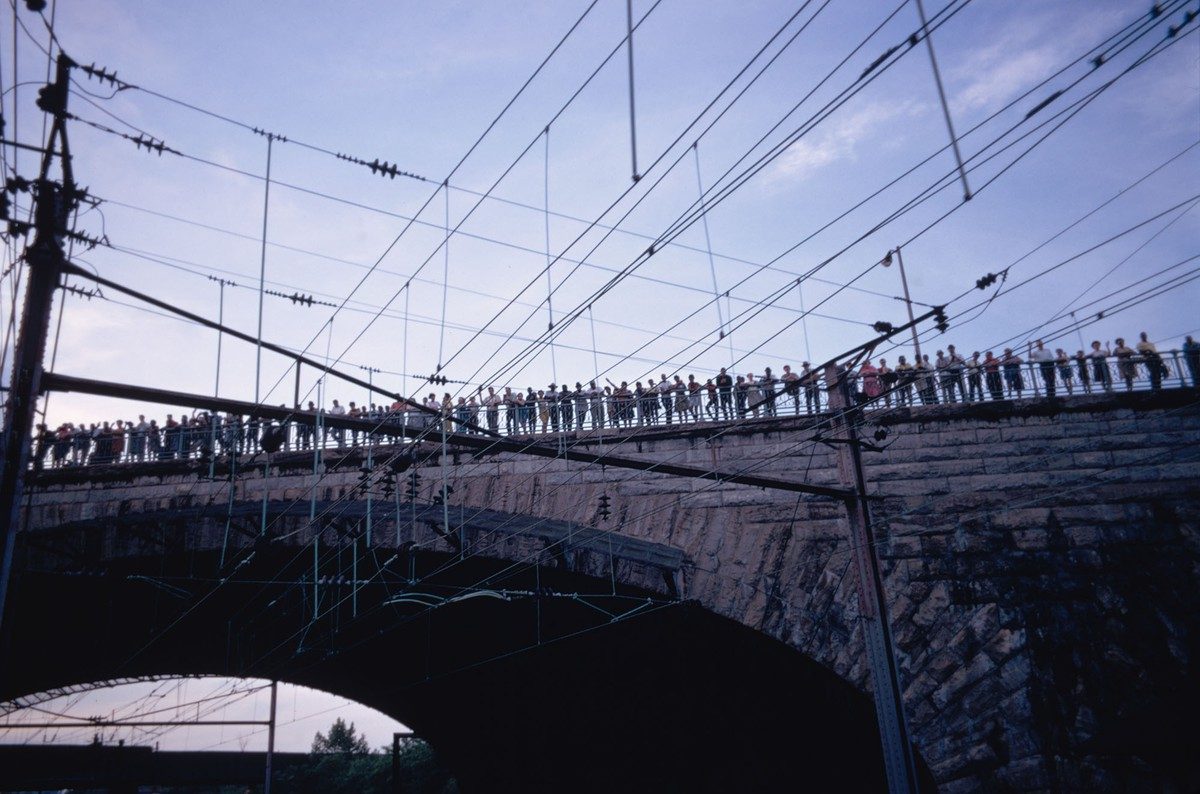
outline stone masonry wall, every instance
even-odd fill
[[[1066,788],[1108,791],[1186,787],[1196,773],[1185,760],[1198,734],[1189,716],[1200,704],[1196,665],[1200,648],[1200,393],[1182,392],[979,406],[950,406],[889,412],[864,428],[886,427],[885,451],[864,453],[877,540],[902,671],[905,705],[915,743],[945,791]],[[866,691],[870,685],[841,503],[784,492],[509,455],[474,458],[464,454],[446,462],[455,505],[585,523],[680,549],[685,553],[684,596],[793,646]],[[656,431],[610,449],[615,454],[736,471],[750,466],[770,477],[838,485],[833,448],[812,441],[814,420],[801,418],[723,430]],[[205,481],[175,465],[137,478],[124,471],[47,475],[37,484],[30,519],[34,532],[78,519],[227,500],[227,484]],[[315,479],[300,455],[294,471],[248,474],[239,484],[238,499],[306,499]],[[353,491],[358,474],[356,461],[320,478],[320,498],[339,498]],[[612,519],[595,521],[600,494],[612,497]],[[424,470],[423,487],[440,486],[440,466]],[[215,532],[204,532],[197,545],[220,542]],[[378,542],[395,542],[383,529]]]

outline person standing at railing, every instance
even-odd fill
[[[1060,348],[1055,350],[1056,358],[1056,363],[1058,370],[1058,375],[1067,391],[1068,395],[1073,394],[1073,387],[1074,375],[1071,364],[1071,360],[1063,349]]]
[[[1102,347],[1100,340],[1094,340],[1091,344],[1091,350],[1087,355],[1092,364],[1093,381],[1106,392],[1112,390],[1112,377],[1107,360],[1111,353],[1107,347]]]
[[[501,405],[503,409],[505,432],[506,435],[513,435],[516,431],[515,397],[511,387],[505,387],[501,399]]]
[[[879,369],[872,364],[869,358],[859,367],[859,377],[863,394],[866,400],[872,400],[878,397],[882,393],[882,388],[879,376]]]
[[[689,410],[688,387],[679,374],[672,375],[672,380],[669,386],[669,394],[674,414],[678,424],[685,424],[688,419]]]
[[[776,392],[778,381],[774,375],[770,367],[765,367],[760,387],[762,391],[764,415],[772,418],[777,415],[776,406],[777,397]]]
[[[1085,393],[1091,393],[1091,381],[1087,358],[1083,350],[1078,350],[1073,359],[1077,369],[1080,382]]]
[[[589,382],[587,393],[589,401],[591,420],[591,426],[593,430],[605,428],[606,416],[605,394],[604,390],[598,387],[596,381],[593,380]]]
[[[748,387],[743,376],[737,376],[734,386],[734,407],[735,417],[739,419],[743,418],[747,410],[747,403]]]
[[[310,449],[312,444],[315,431],[313,425],[306,421],[299,424],[298,429],[298,448],[305,450]],[[316,407],[314,401],[309,401],[307,405],[307,411],[315,416],[316,412]],[[252,450],[256,441],[250,438],[247,448]]]
[[[634,391],[637,407],[637,423],[638,427],[652,425],[655,409],[658,404],[658,395],[651,379],[649,388],[643,386],[640,381],[636,382]]]
[[[915,379],[915,371],[913,365],[909,363],[904,355],[900,355],[895,370],[897,378],[897,406],[902,407],[913,405],[913,397],[912,392]]]
[[[665,424],[669,426],[673,423],[673,418],[675,411],[675,395],[674,386],[665,373],[661,373],[659,382],[656,387],[652,378],[649,382],[649,388],[652,392],[656,390],[658,399],[661,403],[663,412],[665,417]]]
[[[73,465],[84,465],[87,461],[90,445],[91,437],[86,424],[82,422],[73,428],[72,439],[71,460]]]
[[[470,411],[465,398],[460,396],[457,400],[454,410],[454,415],[460,425],[454,428],[460,432],[467,432],[462,423],[469,422],[469,415]]]
[[[892,400],[892,395],[896,388],[898,381],[898,376],[896,372],[887,365],[886,359],[881,358],[878,367],[879,373],[878,373],[884,405],[890,408]]]
[[[583,387],[582,382],[576,382],[572,394],[574,406],[575,428],[577,432],[582,432],[588,416],[589,400],[589,391]]]
[[[261,424],[260,418],[252,414],[248,418],[245,435],[246,439],[245,448],[247,452],[254,453],[258,448],[258,443],[260,434]],[[315,407],[313,403],[309,401],[309,410],[315,412]],[[168,416],[168,428],[170,425],[170,416]]]
[[[137,424],[130,427],[130,461],[143,462],[145,458],[146,435],[149,427],[144,415],[139,414]]]
[[[481,408],[481,404],[475,393],[470,395],[467,401],[469,420],[472,425],[479,426]],[[477,394],[482,395],[481,389]]]
[[[1141,332],[1137,350],[1141,354],[1143,362],[1146,366],[1152,390],[1161,390],[1162,379],[1169,374],[1166,366],[1153,343],[1149,341],[1147,333]]]
[[[348,402],[347,414],[347,418],[357,420],[363,418],[363,411],[358,407],[354,401]],[[350,429],[351,442],[351,446],[356,448],[359,444],[359,430],[355,428]]]
[[[1137,373],[1135,356],[1136,354],[1134,350],[1126,346],[1123,338],[1116,338],[1116,346],[1111,353],[1117,358],[1117,367],[1119,376],[1125,381],[1128,391],[1133,391],[1133,382]]]
[[[704,389],[706,397],[705,402],[705,415],[708,421],[718,421],[720,418],[720,410],[719,395],[717,387],[713,379],[709,377],[704,385]]]
[[[942,401],[948,404],[955,401],[955,378],[950,367],[951,363],[942,350],[936,351],[936,359],[934,363],[934,367],[938,374],[938,379],[942,394]]]
[[[784,365],[781,380],[784,392],[793,404],[795,415],[799,415],[800,411],[799,388],[799,376],[791,370],[790,365]]]
[[[180,433],[179,437],[180,451],[180,458],[185,459],[190,458],[195,445],[195,438],[194,431],[197,423],[195,417],[189,417],[183,414],[180,421]]]
[[[549,413],[544,390],[538,390],[534,396],[533,403],[536,416],[535,421],[531,429],[530,433],[546,433],[549,420]],[[527,406],[530,401],[527,397]],[[540,421],[540,430],[537,428]]]
[[[424,406],[427,410],[416,415],[419,420],[419,427],[423,428],[436,429],[438,425],[442,402],[436,396],[436,394],[431,392],[424,402]]]
[[[156,421],[152,419],[149,423],[149,427],[147,433],[147,440],[148,458],[152,461],[162,459],[162,442],[161,431]]]
[[[963,402],[967,401],[966,392],[964,386],[965,362],[962,356],[957,353],[954,345],[947,345],[947,357],[948,361],[947,370],[950,375],[953,389],[957,389],[958,400]]]
[[[1189,371],[1192,381],[1194,387],[1200,387],[1200,343],[1197,343],[1190,334],[1186,338],[1182,348],[1184,359]]]
[[[1041,376],[1045,386],[1045,393],[1048,398],[1055,398],[1055,383],[1056,379],[1055,364],[1055,355],[1045,348],[1043,341],[1039,339],[1029,345],[1028,350],[1028,357],[1031,362],[1036,362],[1039,368]]]
[[[168,414],[162,430],[162,448],[159,455],[159,460],[168,460],[174,458],[177,453],[178,445],[179,424],[174,418],[172,414]],[[256,419],[252,416],[250,421],[257,438],[257,428]]]
[[[126,427],[126,423],[122,420],[117,420],[116,425],[113,431],[113,462],[122,462],[127,448]]]
[[[326,439],[329,437],[331,430],[339,449],[344,447],[346,432],[344,427],[327,427],[325,434]],[[334,399],[329,410],[329,415],[336,418],[342,418],[346,416],[346,408],[340,404],[338,400]]]
[[[518,390],[516,400],[517,432],[523,434],[533,434],[536,430],[536,394],[531,387],[527,387],[527,391],[523,393]]]
[[[745,377],[746,393],[746,412],[751,414],[754,418],[758,417],[762,399],[762,392],[760,383],[755,377],[753,373],[748,373]]]
[[[734,381],[733,377],[728,374],[726,368],[722,367],[715,381],[719,397],[721,412],[727,422],[731,417],[733,406],[733,395]]]
[[[936,390],[937,388],[934,369],[929,361],[929,357],[926,353],[918,359],[914,366],[918,394],[922,404],[937,404],[938,400]]]
[[[573,429],[573,395],[569,389],[568,385],[564,383],[558,396],[560,418],[562,431],[569,432]]]
[[[1013,398],[1014,394],[1017,399],[1021,398],[1024,387],[1023,376],[1021,370],[1022,360],[1009,348],[1005,348],[1003,357],[1001,361],[1009,398]]]
[[[487,396],[482,399],[488,429],[494,433],[498,432],[499,424],[499,409],[502,401],[500,397],[496,395],[494,387],[490,386],[487,389]]]
[[[240,415],[230,413],[226,415],[223,431],[223,443],[224,449],[230,456],[239,454],[242,431]]]
[[[702,396],[704,388],[696,379],[694,374],[689,374],[686,387],[687,391],[687,399],[688,413],[690,414],[692,422],[696,423],[700,421],[701,411]]]
[[[612,421],[612,427],[629,427],[630,406],[630,394],[628,381],[622,380],[619,386],[610,380],[608,384],[608,389],[612,389],[612,395],[608,402],[608,415]]]
[[[821,385],[822,373],[812,369],[809,362],[803,361],[800,375],[801,383],[805,393],[805,401],[807,413],[818,413],[822,412],[821,391]]]
[[[979,351],[974,351],[971,358],[965,364],[967,375],[968,392],[967,397],[967,401],[984,401],[983,378],[983,364],[979,358],[980,354]]]
[[[70,452],[72,440],[72,428],[70,423],[64,423],[57,428],[54,434],[54,441],[52,449],[52,466],[56,468],[63,467]]]

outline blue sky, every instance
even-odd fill
[[[638,162],[646,175],[612,213],[601,214],[631,186],[628,74],[620,51],[543,135],[548,122],[624,36],[625,3],[602,0],[450,180],[449,207],[438,185],[587,5],[583,0],[549,3],[181,3],[60,0],[55,14],[58,39],[77,61],[105,66],[131,83],[290,138],[273,148],[266,274],[269,288],[350,303],[341,312],[266,298],[264,337],[341,361],[348,372],[378,366],[377,381],[408,393],[427,393],[418,377],[446,361],[450,379],[524,387],[604,375],[629,382],[664,371],[705,376],[734,362],[740,373],[825,358],[869,338],[874,320],[903,321],[897,271],[875,267],[840,293],[834,291],[962,202],[955,184],[855,245],[854,240],[955,167],[927,52],[903,44],[919,24],[915,4],[833,0],[809,3],[765,57],[810,19],[808,27],[707,133],[685,127],[802,4],[781,2],[633,3],[636,18],[649,13],[634,37]],[[1021,341],[1074,301],[1083,315],[1197,267],[1196,261],[1153,275],[1200,252],[1195,196],[1199,177],[1200,105],[1200,42],[1194,22],[1176,46],[1122,78],[969,202],[904,247],[913,299],[933,305],[956,297],[987,272],[998,272],[1177,154],[1172,163],[1011,269],[1009,286],[1184,201],[1179,209],[997,300],[982,314],[959,312],[987,295],[977,292],[950,307],[951,331],[926,343],[969,351]],[[237,281],[225,293],[225,318],[234,328],[255,331],[264,181],[169,154],[150,155],[113,136],[73,122],[71,134],[78,180],[106,202],[80,218],[79,226],[114,243],[76,257],[101,273],[215,319],[218,289],[208,274]],[[1098,69],[1077,65],[970,134],[971,129],[1115,32],[1145,16],[1146,4],[1097,0],[973,0],[933,35],[962,154],[969,159],[1055,89],[1066,92],[1029,122],[1040,123],[1110,78],[1165,36],[1164,24]],[[212,332],[110,301],[66,300],[55,370],[199,393],[214,388],[216,341]],[[765,133],[771,147],[855,80],[872,59],[898,44],[897,63],[707,213],[713,269],[702,224],[695,224],[603,296],[556,340],[516,367],[504,365],[547,329],[545,195],[552,213],[549,229],[555,316],[589,305],[593,293],[697,200],[697,171],[710,187]],[[119,91],[80,79],[97,97],[71,96],[78,116],[128,132],[144,130],[189,155],[261,177],[268,143],[260,135],[136,90]],[[1082,330],[1087,339],[1133,338],[1144,329],[1166,349],[1200,329],[1194,281]],[[51,422],[159,416],[179,406],[144,407],[75,395],[55,395],[48,410]],[[221,362],[221,395],[253,398],[254,348],[229,341]],[[8,133],[35,141],[41,127],[34,84],[4,96]],[[292,141],[392,163],[431,180],[386,179]],[[292,399],[287,361],[266,355],[260,387],[268,403]],[[18,80],[40,81],[46,57],[18,31]],[[793,114],[786,113],[880,22],[883,28]],[[723,321],[773,302],[720,341],[713,272]],[[1,15],[4,88],[12,84],[10,15]],[[931,161],[829,227],[828,223],[930,155]],[[1017,153],[1016,148],[968,177],[977,190]],[[573,218],[610,225],[644,197],[611,237]],[[363,391],[331,385],[323,398],[363,401]],[[21,17],[44,47],[42,22],[22,9]],[[1147,283],[1088,307],[1088,302],[1150,277]],[[445,214],[459,230],[441,250]],[[515,160],[490,199],[469,210]],[[839,253],[796,290],[795,279]],[[33,157],[22,154],[18,170],[32,176]],[[417,225],[401,230],[432,195]],[[815,317],[798,312],[828,298]],[[1055,344],[1078,348],[1074,332]]]

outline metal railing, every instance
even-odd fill
[[[469,423],[503,435],[520,437],[655,427],[674,427],[818,414],[827,410],[827,391],[821,374],[813,372],[792,381],[744,381],[726,389],[705,384],[698,390],[642,391],[605,390],[580,396],[575,393],[534,394],[533,402],[502,401],[499,405],[461,404],[438,416],[412,409],[366,411],[355,417],[376,425],[386,423],[420,431],[461,431],[461,423]],[[1171,350],[1155,356],[1089,357],[1050,362],[965,363],[943,368],[880,372],[854,371],[849,374],[852,393],[868,412],[896,407],[1030,399],[1053,396],[1200,387],[1200,353]],[[110,428],[107,434],[91,428],[53,431],[36,440],[33,467],[60,467],[196,459],[255,453],[269,431],[282,451],[338,450],[382,443],[383,436],[363,430],[324,426],[325,413],[318,411],[316,425],[304,422],[275,423],[220,416],[214,426],[203,412],[183,423],[141,431],[130,427]]]

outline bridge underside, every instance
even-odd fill
[[[813,789],[878,790],[884,783],[872,706],[863,694],[793,649],[690,603],[553,567],[514,569],[509,561],[477,557],[449,568],[453,575],[429,576],[451,556],[427,553],[414,562],[427,583],[417,599],[361,588],[356,617],[348,581],[326,580],[324,598],[342,601],[313,622],[308,558],[294,548],[263,550],[223,585],[185,594],[168,585],[177,571],[215,571],[216,552],[123,559],[99,571],[26,571],[16,580],[0,675],[0,700],[82,681],[162,673],[271,677],[343,695],[402,720],[435,746],[467,791],[772,790],[803,783]],[[487,580],[488,592],[469,586]]]

